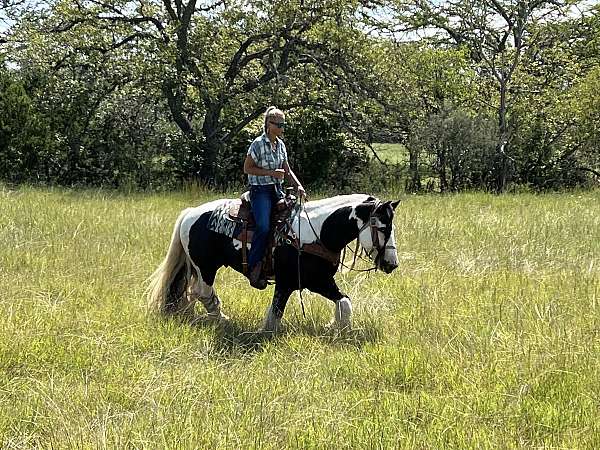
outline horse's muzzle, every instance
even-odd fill
[[[382,270],[387,274],[391,273],[394,270],[398,267],[398,265],[393,263],[390,263],[386,261],[381,261],[380,264],[380,269]]]

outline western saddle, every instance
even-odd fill
[[[321,257],[337,266],[340,261],[340,252],[333,252],[328,249],[318,240],[313,243],[301,245],[293,231],[291,221],[293,212],[297,204],[297,198],[292,187],[287,187],[284,198],[280,199],[273,208],[271,214],[271,227],[266,251],[262,263],[262,271],[266,279],[274,280],[273,248],[284,243],[292,245],[298,250]],[[244,276],[248,276],[248,251],[247,244],[252,241],[253,231],[256,226],[250,203],[250,194],[248,190],[242,194],[239,200],[232,205],[228,211],[229,219],[241,225],[239,234],[234,238],[242,242],[242,267]]]
[[[286,191],[285,197],[279,200],[272,209],[271,214],[271,223],[267,247],[263,261],[262,267],[263,273],[267,279],[274,279],[274,272],[272,252],[274,247],[281,243],[282,238],[289,241],[288,233],[291,229],[290,219],[293,211],[296,205],[297,198],[293,193],[294,188],[288,187]],[[229,218],[242,226],[239,234],[234,238],[242,242],[242,267],[244,275],[248,276],[248,255],[247,244],[252,241],[253,233],[256,226],[255,219],[251,209],[250,196],[249,191],[245,191],[240,197],[239,201],[234,203],[228,211]]]

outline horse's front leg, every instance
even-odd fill
[[[334,317],[329,325],[335,327],[342,329],[351,327],[352,305],[350,300],[347,296],[343,296],[343,297],[335,302],[335,308]]]
[[[341,292],[332,276],[332,278],[326,280],[318,285],[311,288],[311,290],[334,302],[335,308],[333,319],[329,324],[329,327],[334,327],[342,329],[351,327],[352,309],[352,305],[349,297]]]
[[[281,327],[281,320],[288,300],[292,292],[292,289],[281,287],[280,285],[276,284],[272,303],[267,310],[261,331],[275,333],[279,332]]]

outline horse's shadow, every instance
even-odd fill
[[[317,323],[313,320],[306,320],[298,322],[288,323],[284,320],[282,329],[275,333],[260,330],[245,321],[234,318],[217,322],[211,320],[205,316],[197,316],[183,321],[189,326],[212,330],[213,336],[214,349],[221,354],[253,354],[261,351],[268,345],[276,344],[294,336],[307,336],[315,339],[325,345],[336,347],[351,347],[359,349],[366,344],[379,341],[383,333],[381,329],[371,324],[364,324],[348,329],[340,329]]]

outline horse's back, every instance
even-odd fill
[[[194,207],[188,208],[187,207],[185,215],[181,223],[180,230],[180,237],[184,247],[188,247],[191,237],[190,233],[193,227],[201,217],[206,216],[207,218],[212,214],[214,210],[224,205],[233,201],[233,199],[217,199]]]

